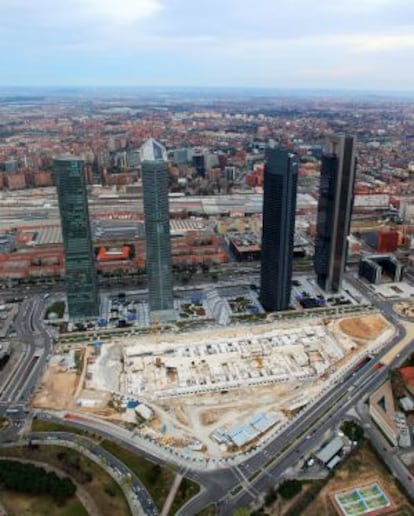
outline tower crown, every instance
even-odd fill
[[[149,138],[142,146],[140,150],[141,161],[167,161],[167,153],[165,147],[153,138]]]

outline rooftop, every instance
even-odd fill
[[[165,148],[159,142],[152,138],[150,138],[143,144],[140,150],[141,156],[141,161],[167,161],[167,153]]]

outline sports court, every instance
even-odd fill
[[[335,501],[341,512],[345,516],[356,516],[374,513],[392,505],[390,500],[378,484],[377,482],[366,486],[335,494]]]

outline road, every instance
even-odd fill
[[[85,450],[94,457],[92,458],[106,469],[110,469],[112,476],[116,477],[117,481],[127,485],[130,492],[132,492],[144,514],[150,516],[155,516],[159,514],[158,510],[149,494],[139,478],[123,463],[105,449],[92,441],[82,436],[76,434],[65,432],[49,432],[45,433],[34,433],[30,434],[30,440],[36,444],[56,444],[67,445],[67,443],[72,443],[74,447],[80,449],[85,454]]]
[[[15,419],[25,419],[25,408],[39,380],[41,374],[46,364],[48,355],[52,352],[53,337],[50,330],[43,325],[44,303],[43,296],[37,295],[30,298],[25,299],[21,305],[14,324],[18,338],[25,344],[25,350],[13,368],[2,382],[0,389],[0,416],[6,412]]]
[[[220,469],[208,471],[202,466],[187,464],[186,476],[200,483],[203,487],[199,495],[193,499],[179,512],[183,515],[195,514],[205,506],[219,501],[220,514],[230,514],[235,508],[248,505],[260,495],[279,482],[284,475],[285,471],[317,447],[326,432],[339,424],[349,409],[355,406],[361,399],[379,386],[387,378],[388,368],[377,370],[373,368],[387,352],[400,340],[405,337],[405,330],[400,328],[398,334],[373,359],[354,374],[350,374],[331,388],[326,389],[313,407],[302,413],[272,440],[263,446],[260,451],[237,466],[227,466],[220,463]],[[171,456],[168,460],[161,458],[163,453],[146,449],[138,442],[126,437],[119,431],[115,435],[108,425],[104,426],[97,421],[80,422],[71,420],[70,423],[86,430],[91,428],[102,435],[115,441],[149,459],[162,464],[174,462],[182,468],[183,463]],[[411,343],[402,354],[400,359],[414,351],[414,343]],[[60,417],[45,413],[38,415],[62,422]],[[233,496],[228,494],[241,483],[243,490]]]
[[[285,472],[301,458],[314,450],[323,439],[324,434],[339,424],[349,409],[357,407],[358,403],[380,385],[387,378],[389,367],[377,370],[373,368],[389,350],[405,336],[405,329],[399,325],[397,335],[368,364],[324,391],[314,405],[302,413],[271,440],[262,446],[256,454],[249,456],[242,464],[234,465],[220,463],[215,471],[207,470],[201,465],[186,463],[171,456],[167,458],[155,448],[151,452],[139,442],[125,438],[121,432],[113,431],[107,426],[101,424],[73,422],[69,423],[85,429],[91,429],[155,462],[162,464],[175,463],[190,478],[200,483],[202,487],[200,494],[191,500],[178,513],[185,516],[195,514],[207,505],[217,502],[222,515],[232,514],[235,508],[248,505],[283,479]],[[26,405],[38,381],[52,347],[52,336],[42,325],[43,297],[36,295],[22,303],[15,325],[21,340],[27,343],[26,350],[10,375],[1,385],[0,396],[0,415],[8,411],[13,424],[17,429],[27,417]],[[398,323],[390,302],[382,302],[369,293],[367,297],[377,305],[393,323]],[[414,351],[414,341],[400,354],[399,362]],[[407,478],[400,478],[404,473],[394,468],[395,473],[404,485],[411,481]],[[240,485],[244,487],[236,493],[235,488]],[[352,283],[357,284],[357,280],[353,278]],[[62,418],[56,417],[58,421],[62,422]]]
[[[375,366],[388,351],[400,340],[405,337],[405,329],[400,328],[398,334],[367,364],[356,373],[323,395],[316,405],[303,414],[281,434],[269,443],[256,455],[249,459],[237,468],[239,473],[234,481],[234,474],[227,478],[218,471],[213,484],[206,474],[196,476],[207,488],[198,497],[193,499],[181,510],[180,514],[196,514],[202,507],[218,501],[221,515],[231,514],[236,508],[250,505],[258,496],[279,483],[287,469],[296,464],[301,457],[306,456],[318,446],[326,433],[337,425],[344,419],[347,412],[381,385],[388,377],[389,369],[395,367],[396,363],[402,361],[414,351],[414,341],[410,343],[393,364],[382,369],[375,369]],[[233,496],[228,493],[241,482],[245,489]],[[403,484],[407,483],[401,473],[398,477]]]

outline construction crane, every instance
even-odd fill
[[[152,325],[151,326],[151,330],[155,335],[155,343],[158,345],[160,341],[160,333],[161,325],[160,316],[157,314],[156,313],[153,317]]]

